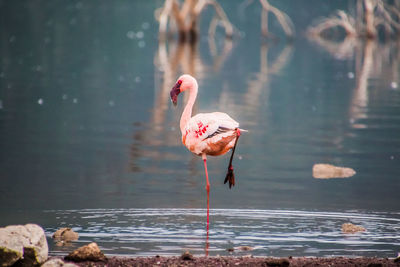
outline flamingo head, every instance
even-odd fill
[[[195,78],[190,75],[186,74],[180,76],[172,89],[170,93],[172,103],[176,106],[177,102],[177,97],[181,92],[195,88],[197,90],[198,85],[197,84],[197,80],[196,82]]]
[[[171,100],[175,107],[177,104],[177,98],[181,91],[181,88],[182,80],[178,80],[172,89],[171,88],[170,94]]]

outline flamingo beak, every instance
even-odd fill
[[[177,104],[177,97],[181,91],[180,89],[182,82],[180,79],[174,86],[171,90],[170,93],[171,100],[175,107]]]

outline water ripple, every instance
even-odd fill
[[[335,255],[348,256],[369,256],[392,257],[400,250],[399,213],[318,212],[308,211],[270,210],[216,209],[210,211],[211,221],[209,236],[209,255],[230,255],[227,249],[242,246],[250,246],[254,250],[243,252],[235,250],[234,255],[239,255],[251,253],[256,256],[331,256]],[[79,241],[65,247],[55,246],[54,241],[49,240],[51,255],[64,255],[73,248],[93,241],[98,243],[107,255],[134,255],[138,256],[163,255],[178,255],[188,248],[192,253],[203,255],[205,251],[207,234],[205,221],[206,213],[204,209],[88,209],[84,210],[52,210],[45,213],[53,213],[59,222],[58,226],[71,227],[80,233]],[[349,222],[366,227],[367,232],[349,235],[341,233],[341,224]],[[48,238],[57,229],[46,228]]]

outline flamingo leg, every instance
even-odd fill
[[[209,225],[209,199],[210,185],[208,175],[207,166],[207,162],[206,155],[204,154],[202,154],[202,156],[204,164],[205,171],[206,177],[206,182],[207,200],[207,231],[208,233]]]
[[[209,194],[210,187],[209,178],[208,179],[207,163],[206,155],[204,154],[202,154],[202,156],[204,164],[205,171],[206,177],[206,189]]]
[[[237,137],[235,141],[234,148],[233,146],[232,152],[229,163],[228,170],[226,177],[224,181],[224,184],[229,181],[229,188],[230,188],[235,185],[235,178],[233,170],[232,162],[235,151],[236,146],[238,141],[241,134],[240,130],[238,128],[236,129]]]

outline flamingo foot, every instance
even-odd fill
[[[228,169],[225,180],[224,179],[224,184],[226,184],[229,180],[229,187],[231,190],[231,187],[235,185],[235,176],[233,171],[233,167],[231,164],[228,168]]]

